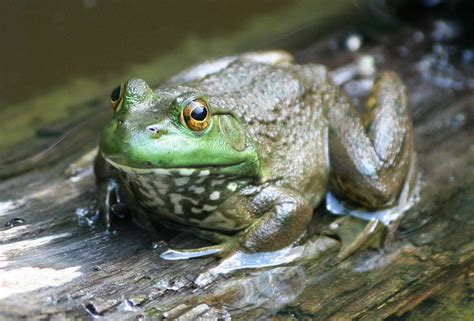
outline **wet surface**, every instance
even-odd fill
[[[78,225],[78,209],[88,208],[94,200],[94,180],[89,166],[65,177],[64,170],[83,153],[83,149],[56,149],[56,162],[41,170],[31,171],[0,183],[0,217],[4,223],[21,217],[25,224],[0,228],[0,282],[7,291],[0,291],[0,317],[12,319],[28,316],[45,317],[55,315],[71,318],[105,317],[121,320],[175,318],[190,320],[198,318],[247,319],[265,318],[273,314],[277,320],[358,318],[364,320],[387,318],[394,320],[438,320],[456,318],[467,320],[474,310],[472,301],[474,256],[474,244],[472,208],[474,204],[474,95],[472,91],[473,63],[469,57],[469,28],[460,20],[453,26],[441,18],[411,19],[408,13],[400,12],[405,21],[397,31],[382,32],[369,25],[322,35],[299,45],[294,53],[300,63],[316,62],[326,64],[341,77],[343,85],[355,103],[362,104],[374,74],[367,67],[367,61],[372,61],[376,70],[391,69],[399,73],[409,87],[421,175],[420,200],[407,212],[394,241],[384,249],[363,251],[336,265],[333,260],[339,249],[339,241],[317,233],[336,218],[320,207],[316,212],[306,241],[298,250],[300,254],[293,263],[257,270],[241,271],[205,279],[205,272],[217,265],[213,258],[184,261],[164,261],[159,258],[163,243],[171,247],[196,247],[204,244],[190,235],[167,231],[153,237],[136,228],[129,219],[117,220],[117,232],[109,233],[91,228],[88,223]],[[73,143],[94,137],[96,128],[91,124],[69,138]],[[368,70],[363,76],[352,70]]]

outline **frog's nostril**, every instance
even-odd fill
[[[148,131],[149,131],[153,133],[154,133],[158,132],[158,128],[157,128],[154,126],[149,126],[147,127]]]
[[[151,125],[147,127],[148,133],[149,131],[150,135],[151,133],[153,138],[158,138],[162,135],[166,133],[166,130],[161,129],[160,130],[158,126]]]

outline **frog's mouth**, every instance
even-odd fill
[[[151,165],[148,167],[135,167],[118,163],[103,155],[104,159],[115,168],[130,174],[144,174],[169,175],[189,176],[194,174],[198,174],[198,176],[207,176],[212,174],[221,175],[219,174],[233,173],[235,174],[242,171],[246,166],[246,162],[242,161],[237,163],[227,164],[212,164],[206,165],[171,167],[158,167]]]

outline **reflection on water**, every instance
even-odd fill
[[[297,266],[288,266],[286,267],[280,267],[265,271],[252,272],[247,275],[236,280],[225,283],[215,290],[216,297],[223,297],[228,296],[229,291],[234,292],[233,299],[228,306],[228,311],[239,311],[239,313],[251,310],[260,309],[266,310],[268,314],[274,314],[289,303],[292,302],[301,294],[309,280],[303,267]]]
[[[198,278],[194,282],[199,286],[204,286],[214,281],[217,277],[237,271],[247,269],[253,270],[288,264],[296,264],[300,261],[305,260],[311,260],[316,258],[336,246],[335,241],[328,238],[318,238],[313,241],[308,241],[301,245],[295,246],[290,246],[274,252],[258,253],[248,253],[238,252],[223,260],[216,266],[205,272],[200,274]]]

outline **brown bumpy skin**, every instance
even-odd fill
[[[393,205],[406,179],[410,165],[415,155],[412,130],[412,125],[405,87],[397,75],[392,72],[383,72],[378,79],[367,102],[367,106],[363,117],[350,105],[346,96],[341,93],[336,108],[328,107],[328,116],[330,127],[330,136],[331,190],[342,198],[351,200],[370,209],[374,209]]]

